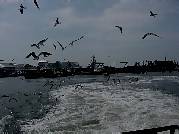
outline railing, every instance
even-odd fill
[[[122,134],[157,134],[158,132],[169,131],[170,131],[170,134],[175,134],[175,130],[179,130],[179,126],[177,125],[170,125],[172,126],[167,126],[163,127],[153,128],[149,129],[139,130],[127,132],[122,132]]]

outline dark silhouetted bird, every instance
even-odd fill
[[[123,32],[123,30],[121,26],[114,26],[119,29],[120,29],[121,35]]]
[[[150,12],[150,16],[153,16],[155,19],[156,15],[159,15],[157,14],[156,14],[151,11]]]
[[[34,0],[34,3],[37,8],[40,9],[39,4],[38,6],[37,0]]]
[[[66,47],[63,47],[63,46],[58,40],[57,42],[60,46],[62,49],[63,52]]]
[[[160,37],[156,34],[152,33],[147,33],[141,38],[144,39],[148,36],[151,35],[158,37]]]
[[[40,49],[40,46],[36,44],[32,44],[31,47],[35,47],[39,49]]]
[[[59,22],[59,19],[58,16],[54,25],[55,28],[58,24],[61,24],[61,22]]]
[[[30,54],[25,57],[28,58],[32,56],[34,59],[34,60],[38,60],[39,58],[40,57],[36,55],[35,52],[31,52]]]
[[[44,55],[42,56],[47,57],[53,54],[46,52],[41,52],[38,56]]]
[[[25,7],[21,4],[19,9],[17,10],[20,10],[20,13],[23,14],[25,8],[26,10],[26,7]]]
[[[54,49],[56,50],[56,46],[57,45],[53,44]]]
[[[40,46],[38,45],[44,46],[44,43],[49,39],[47,38],[45,39],[44,39],[38,42],[37,45]]]

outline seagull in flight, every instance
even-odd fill
[[[150,16],[153,16],[155,19],[156,15],[157,15],[159,14],[153,13],[151,10],[150,12]]]
[[[53,44],[54,49],[56,50],[56,46],[57,45]]]
[[[66,47],[63,47],[63,46],[58,40],[57,42],[60,46],[62,49],[63,52]]]
[[[19,9],[17,10],[20,10],[20,13],[23,14],[25,8],[26,10],[26,7],[25,7],[21,4]]]
[[[34,0],[34,3],[37,8],[40,9],[39,4],[38,6],[37,0]]]
[[[114,26],[119,29],[120,29],[121,35],[123,32],[123,30],[121,26]]]
[[[54,25],[55,28],[58,24],[61,24],[61,22],[59,22],[59,18],[57,16],[56,21]]]
[[[144,39],[148,36],[152,35],[158,37],[159,37],[157,34],[153,33],[147,33],[141,38]]]
[[[49,39],[47,38],[45,39],[44,39],[38,42],[37,45],[37,46],[42,45],[40,46],[44,46],[44,43]]]

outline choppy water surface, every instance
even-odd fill
[[[117,75],[113,75],[108,82],[108,78],[103,76],[78,76],[54,79],[46,79],[24,80],[20,78],[6,78],[0,79],[0,96],[7,95],[10,97],[1,97],[0,102],[0,133],[4,132],[15,133],[31,133],[35,134],[42,133],[85,133],[92,134],[94,133],[109,134],[148,128],[150,128],[168,125],[179,125],[179,103],[178,99],[179,93],[179,76],[175,75],[155,75],[155,74],[146,76],[130,75],[123,75],[119,74]],[[44,84],[48,81],[53,81],[54,86]],[[84,87],[75,87],[80,84]]]

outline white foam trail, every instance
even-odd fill
[[[99,133],[108,134],[117,133],[125,131],[130,131],[139,129],[150,128],[160,126],[179,124],[179,109],[178,104],[175,97],[168,95],[163,94],[159,91],[155,91],[148,89],[142,89],[134,88],[128,83],[122,83],[118,85],[105,84],[105,85],[101,82],[95,82],[93,83],[81,83],[84,87],[81,89],[75,89],[74,85],[66,86],[63,87],[58,90],[50,92],[51,96],[51,99],[58,99],[59,101],[55,107],[43,118],[39,120],[35,120],[27,121],[28,125],[22,125],[22,130],[28,133],[63,133],[67,132],[82,133]]]

